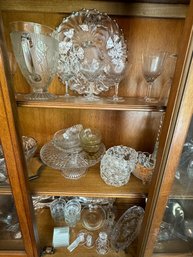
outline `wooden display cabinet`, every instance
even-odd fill
[[[111,252],[106,256],[129,256],[148,257],[152,256],[154,245],[174,177],[175,171],[192,113],[192,74],[191,70],[192,46],[193,3],[184,1],[135,1],[131,3],[124,1],[70,1],[50,0],[44,1],[32,0],[0,0],[1,19],[0,98],[0,137],[6,160],[11,188],[1,187],[0,194],[8,195],[13,194],[23,237],[24,251],[0,251],[0,256],[24,256],[35,257],[39,256],[43,247],[51,244],[53,224],[48,210],[35,217],[31,199],[32,194],[42,195],[63,196],[108,197],[116,198],[116,202],[120,212],[132,205],[142,205],[145,209],[145,215],[139,238],[124,252],[117,253]],[[109,103],[105,98],[114,94],[113,88],[106,92],[99,94],[102,100],[98,102],[79,102],[77,95],[71,102],[61,98],[48,101],[25,101],[22,95],[30,92],[29,86],[18,68],[12,77],[8,61],[8,51],[12,51],[9,34],[10,32],[9,23],[16,20],[37,22],[55,28],[61,23],[62,19],[74,11],[80,10],[82,8],[95,8],[102,12],[107,12],[112,18],[116,19],[124,34],[128,45],[128,62],[132,64],[131,70],[122,81],[119,88],[119,94],[127,99],[122,103]],[[159,145],[156,166],[151,185],[144,185],[133,175],[127,185],[119,188],[107,186],[101,179],[99,173],[99,165],[90,168],[85,177],[75,181],[65,180],[59,172],[47,167],[43,167],[38,178],[32,181],[28,182],[28,173],[21,145],[21,135],[32,136],[38,141],[38,151],[46,142],[50,140],[56,131],[80,123],[87,127],[94,127],[100,130],[106,148],[116,145],[126,145],[134,148],[138,151],[144,151],[153,152],[161,119],[165,112],[165,117],[159,140]],[[157,79],[154,94],[161,97],[159,104],[148,104],[143,101],[146,91],[146,86],[141,69],[141,54],[146,49],[158,49],[168,53],[163,74]],[[87,251],[82,247],[70,254],[66,250],[58,249],[53,256],[62,257],[66,255],[79,256],[97,256],[94,250]],[[65,92],[64,86],[56,76],[48,90],[54,94],[62,96]],[[170,88],[167,81],[172,78],[172,84]],[[157,256],[170,256],[165,253]],[[190,256],[187,254],[179,254],[179,256]],[[178,56],[175,63],[174,56]],[[169,100],[167,94],[170,90]],[[177,256],[176,252],[173,256]]]

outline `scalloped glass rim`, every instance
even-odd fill
[[[122,32],[116,21],[111,19],[106,13],[102,13],[95,9],[83,9],[73,13],[69,16],[64,18],[62,22],[56,30],[57,30],[59,37],[59,50],[60,54],[59,58],[58,75],[62,82],[69,81],[69,87],[73,90],[77,91],[80,94],[93,94],[97,95],[101,92],[106,91],[116,83],[119,83],[123,76],[127,60],[127,45]]]
[[[55,147],[52,141],[50,141],[41,148],[40,153],[40,157],[43,162],[44,163],[48,166],[62,171],[66,169],[75,168],[89,168],[89,167],[94,165],[99,162],[105,152],[105,148],[104,144],[101,143],[101,145],[99,151],[91,155],[90,154],[83,151],[82,152],[73,154],[74,153],[66,153],[63,151]],[[78,162],[73,164],[75,165],[69,165],[70,161],[71,160],[72,160],[72,164],[76,155],[77,159],[77,161]],[[77,163],[80,164],[77,167]]]
[[[133,206],[124,212],[123,214],[117,222],[114,227],[111,236],[110,240],[112,248],[118,251],[126,249],[130,244],[134,241],[138,234],[140,229],[144,214],[144,210],[142,207],[138,206]]]

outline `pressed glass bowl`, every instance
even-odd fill
[[[129,181],[131,172],[134,170],[137,162],[137,156],[138,156],[137,152],[133,149],[129,147],[123,146],[119,145],[121,146],[115,146],[108,149],[105,154],[102,158],[100,166],[100,173],[101,177],[105,182],[106,184],[119,187],[124,185]]]
[[[106,218],[106,214],[104,209],[99,205],[91,205],[91,204],[89,205],[84,207],[82,210],[81,216],[82,224],[87,230],[91,230],[92,231],[100,229],[104,224]]]

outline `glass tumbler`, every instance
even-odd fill
[[[55,199],[50,205],[50,209],[51,215],[53,219],[55,224],[58,225],[62,225],[64,222],[64,210],[66,203],[67,202],[63,199],[61,198],[57,198],[59,199]]]
[[[80,219],[81,211],[81,203],[80,205],[79,201],[72,199],[73,200],[69,200],[66,204],[64,210],[64,215],[66,224],[70,227],[75,227],[77,223]]]

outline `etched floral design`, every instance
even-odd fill
[[[125,67],[127,54],[126,49],[127,48],[122,34],[116,22],[110,18],[107,14],[103,14],[96,10],[90,10],[82,9],[81,11],[72,13],[70,16],[64,19],[57,29],[59,36],[59,46],[60,56],[59,61],[58,74],[62,81],[68,80],[70,88],[76,91],[80,94],[96,95],[103,91],[107,91],[112,84],[112,79],[110,79],[110,75],[115,74],[119,76],[123,71]]]

